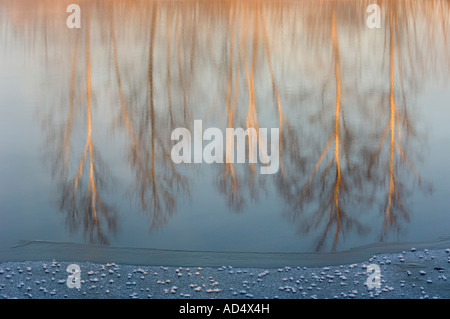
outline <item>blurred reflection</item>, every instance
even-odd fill
[[[335,249],[346,234],[366,235],[372,231],[380,231],[381,241],[390,232],[396,232],[409,220],[408,197],[417,185],[423,190],[426,185],[415,167],[423,142],[423,132],[416,130],[415,97],[430,77],[446,79],[449,69],[449,2],[434,0],[416,2],[380,1],[384,25],[381,30],[370,30],[365,25],[365,10],[370,1],[305,1],[290,3],[263,1],[185,1],[176,3],[159,1],[99,1],[79,1],[82,9],[82,29],[74,30],[65,29],[66,7],[71,1],[44,1],[0,2],[1,7],[12,14],[2,17],[1,32],[18,34],[30,52],[37,54],[41,48],[46,62],[46,112],[42,111],[55,176],[62,184],[61,209],[66,213],[69,227],[75,231],[81,226],[91,242],[108,243],[107,234],[115,232],[117,220],[113,209],[101,200],[103,186],[113,185],[102,180],[121,174],[108,170],[99,171],[102,134],[112,131],[114,145],[124,154],[133,177],[131,192],[148,217],[151,230],[162,227],[178,209],[177,205],[183,198],[189,198],[194,187],[215,185],[231,212],[245,212],[250,201],[263,200],[267,193],[275,191],[281,212],[300,231],[316,238],[314,250]],[[174,165],[170,157],[172,130],[178,127],[191,128],[196,118],[216,127],[280,127],[280,170],[276,176],[260,176],[254,164],[215,164],[212,174],[198,178],[199,166]],[[374,226],[372,213],[377,206],[382,218]],[[24,8],[28,6],[37,6],[32,14]],[[107,164],[118,162],[113,158],[107,158]],[[74,162],[72,153],[82,156]],[[126,143],[122,146],[120,137],[125,137]]]
[[[300,232],[309,232],[320,229],[316,242],[315,250],[321,250],[326,244],[327,236],[332,235],[332,249],[335,250],[338,242],[339,236],[353,228],[360,234],[368,234],[368,228],[358,217],[360,210],[355,206],[347,208],[352,201],[361,202],[361,184],[362,162],[350,160],[357,149],[352,148],[352,141],[356,132],[351,131],[347,122],[341,97],[342,93],[341,64],[336,8],[327,14],[329,31],[329,37],[331,44],[331,63],[330,68],[333,72],[328,79],[329,83],[334,82],[334,104],[322,102],[320,108],[320,115],[315,118],[321,122],[325,120],[330,129],[323,130],[317,133],[320,135],[328,131],[330,132],[324,143],[320,142],[315,144],[321,145],[321,150],[317,157],[312,156],[306,160],[313,165],[311,170],[298,171],[288,179],[279,180],[279,189],[289,205],[288,218],[298,225]],[[305,173],[309,175],[306,181],[302,183]],[[311,204],[315,208],[309,212],[311,206],[304,207]],[[328,122],[328,116],[332,116],[332,121]],[[328,84],[323,89],[324,93],[328,88]]]
[[[157,5],[153,5],[149,29],[150,30],[147,77],[141,84],[140,90],[145,90],[146,95],[142,102],[136,102],[141,91],[134,91],[126,97],[123,89],[118,57],[118,50],[113,21],[113,13],[111,8],[110,21],[110,29],[114,60],[114,66],[120,100],[121,110],[119,121],[119,128],[125,127],[129,140],[129,161],[131,169],[135,171],[135,191],[141,203],[142,210],[150,214],[151,222],[151,228],[157,228],[166,223],[167,217],[172,215],[176,206],[176,197],[182,194],[188,194],[188,180],[177,171],[175,164],[171,161],[169,140],[164,139],[174,128],[174,116],[169,108],[169,123],[164,123],[166,114],[158,115],[155,110],[154,58],[155,52],[155,38],[157,30],[158,10]],[[138,109],[129,106],[138,103]],[[125,83],[129,83],[133,79],[127,79]],[[147,87],[142,89],[142,83]]]
[[[389,83],[389,90],[382,98],[379,112],[386,124],[378,140],[378,148],[370,154],[367,167],[367,174],[371,181],[373,186],[384,189],[380,192],[385,192],[385,197],[383,210],[384,216],[382,239],[386,234],[389,227],[398,229],[402,220],[409,221],[409,211],[406,207],[403,200],[411,185],[415,182],[421,187],[430,188],[423,184],[420,174],[415,168],[414,161],[408,153],[415,151],[407,148],[417,137],[417,133],[410,115],[406,99],[414,93],[406,92],[403,75],[405,67],[404,57],[411,57],[411,49],[408,45],[404,50],[401,44],[402,38],[410,39],[410,32],[407,24],[397,3],[393,2],[389,6],[389,13],[386,23],[390,33],[387,37],[389,62]],[[412,79],[406,79],[415,87],[420,86],[418,74],[411,73]],[[413,72],[415,71],[415,63],[409,61]],[[403,50],[408,51],[403,54]]]
[[[66,122],[62,128],[62,132],[56,135],[54,140],[58,146],[55,170],[59,171],[58,175],[61,185],[61,194],[60,209],[67,213],[66,221],[70,230],[75,232],[82,224],[84,232],[90,243],[109,244],[107,232],[116,233],[116,215],[113,209],[102,202],[101,197],[102,188],[107,184],[104,180],[99,168],[100,155],[97,151],[93,139],[93,132],[92,103],[92,78],[90,32],[90,19],[88,18],[86,23],[85,50],[85,65],[78,62],[78,48],[81,34],[77,34],[74,46],[71,70],[71,78],[69,108]],[[79,111],[86,122],[84,135],[85,141],[81,157],[77,168],[72,177],[70,173],[70,147],[75,117]],[[78,95],[75,91],[76,70],[85,67],[85,91]],[[83,178],[83,174],[87,169],[88,177]],[[74,100],[77,94],[80,98],[78,103]],[[56,138],[61,138],[60,142]],[[85,186],[87,183],[87,191]]]

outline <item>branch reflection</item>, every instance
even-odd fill
[[[197,0],[170,3],[162,1],[80,1],[84,16],[81,30],[68,30],[47,19],[53,15],[64,18],[66,1],[59,2],[57,10],[51,10],[54,1],[42,0],[33,15],[28,15],[22,6],[32,2],[0,2],[11,15],[0,26],[4,32],[16,31],[33,54],[43,47],[48,88],[43,95],[50,110],[43,115],[55,177],[61,185],[61,209],[65,212],[69,228],[76,232],[81,227],[91,242],[108,244],[108,234],[115,234],[118,224],[114,201],[106,205],[106,186],[114,186],[121,199],[120,183],[112,183],[113,176],[125,180],[128,172],[132,181],[129,191],[149,220],[151,231],[163,227],[176,212],[190,207],[180,207],[181,201],[213,185],[231,212],[247,212],[252,201],[264,201],[267,194],[274,193],[282,214],[301,234],[315,238],[313,250],[336,250],[347,235],[366,236],[374,230],[382,240],[399,231],[410,220],[409,197],[418,185],[421,192],[429,189],[417,166],[424,141],[414,101],[430,77],[447,79],[449,72],[449,1],[432,0],[416,2],[398,1],[380,1],[384,25],[382,30],[367,29],[362,15],[370,1],[303,1],[294,3],[238,0],[212,2]],[[227,156],[222,164],[214,164],[213,173],[202,176],[196,165],[175,165],[171,159],[171,132],[178,127],[192,128],[194,119],[202,119],[207,125],[229,128],[279,127],[280,169],[275,176],[258,175],[257,164],[234,164]],[[130,171],[108,170],[105,164],[119,166],[121,155]],[[56,63],[55,45],[70,63]],[[106,136],[116,152],[106,148]],[[102,166],[101,155],[107,153],[106,160]]]

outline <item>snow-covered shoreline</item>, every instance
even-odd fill
[[[320,267],[287,267],[267,268],[233,267],[228,265],[217,267],[152,266],[68,261],[44,261],[4,262],[0,263],[0,298],[53,299],[73,298],[78,299],[116,298],[163,299],[208,299],[212,298],[225,299],[290,299],[361,298],[408,299],[431,298],[450,299],[450,249],[412,249],[405,251],[375,255],[364,262]],[[367,268],[371,263],[380,266],[381,276],[380,288],[368,289],[366,282],[369,276]],[[68,287],[66,283],[70,273],[65,270],[71,264],[80,265],[80,289]]]

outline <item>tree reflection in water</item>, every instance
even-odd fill
[[[55,2],[42,0],[31,17],[23,9],[29,2],[1,2],[11,22],[1,24],[1,28],[14,30],[32,52],[44,46],[49,94],[58,97],[43,116],[55,176],[61,184],[61,208],[66,214],[69,228],[76,232],[81,227],[91,242],[108,243],[108,234],[115,234],[118,222],[114,208],[103,201],[102,193],[114,175],[101,161],[100,122],[105,123],[114,134],[127,137],[124,153],[133,178],[131,190],[141,208],[148,216],[151,230],[162,227],[178,209],[178,201],[191,195],[191,190],[198,185],[198,166],[174,165],[170,158],[172,130],[178,127],[190,128],[195,119],[201,119],[212,126],[253,128],[280,127],[280,169],[276,176],[260,176],[254,164],[234,164],[228,159],[214,166],[212,176],[201,177],[200,182],[215,185],[231,212],[246,212],[250,201],[257,201],[273,190],[281,204],[280,211],[301,233],[316,238],[314,250],[336,250],[343,237],[355,233],[361,236],[380,229],[381,241],[390,233],[398,232],[409,219],[408,198],[416,186],[428,189],[416,167],[423,141],[423,132],[416,129],[417,119],[413,101],[430,75],[446,77],[449,72],[449,2],[434,0],[416,2],[402,1],[382,1],[383,30],[370,30],[365,27],[364,11],[370,1],[306,1],[291,3],[240,0],[213,2],[196,0],[173,3],[161,1],[79,1],[83,11],[82,29],[77,31],[61,28],[51,16],[65,17],[65,7],[70,1]],[[53,63],[57,56],[51,49],[55,45],[64,57],[73,57],[70,64]],[[382,218],[377,226],[369,223],[374,208],[379,205]],[[56,84],[54,72],[66,80]]]

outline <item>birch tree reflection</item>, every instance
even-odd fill
[[[168,90],[169,106],[169,120],[164,119],[165,114],[160,118],[155,109],[155,83],[154,69],[156,44],[155,39],[157,32],[164,32],[157,29],[160,10],[157,3],[153,3],[150,7],[148,49],[148,54],[145,87],[130,88],[126,91],[132,92],[130,96],[125,96],[118,55],[118,50],[115,32],[113,7],[109,7],[110,13],[110,33],[113,52],[115,76],[117,80],[117,89],[120,101],[119,127],[125,129],[129,140],[129,147],[128,160],[131,168],[135,174],[134,192],[139,200],[143,211],[149,214],[151,229],[156,229],[165,224],[176,208],[178,200],[189,193],[187,178],[178,172],[170,156],[170,139],[166,138],[175,127],[174,126],[177,121],[172,112],[170,89]],[[146,92],[146,96],[142,103],[136,102],[141,91]],[[168,70],[167,88],[170,88],[170,70]],[[126,79],[126,83],[133,83],[132,79]],[[187,116],[188,112],[184,110],[183,115]],[[183,92],[184,100],[186,99],[185,92]],[[129,105],[136,104],[134,108]]]
[[[410,38],[410,28],[404,16],[412,9],[399,7],[395,2],[389,4],[388,17],[386,21],[386,27],[389,31],[386,42],[388,46],[387,52],[389,63],[389,85],[388,96],[381,99],[382,103],[378,106],[386,124],[382,132],[379,136],[378,148],[370,153],[367,169],[367,175],[372,185],[385,191],[384,202],[382,207],[384,219],[381,240],[385,237],[390,228],[399,230],[403,220],[408,222],[410,218],[410,210],[406,207],[404,198],[411,192],[411,188],[415,184],[422,188],[430,190],[428,185],[423,183],[421,176],[415,167],[414,162],[409,153],[413,151],[410,146],[418,137],[408,110],[407,97],[414,93],[405,93],[404,70],[408,65],[403,61],[403,57],[411,57],[410,46],[405,47],[406,53],[402,52],[402,46],[401,42],[403,37]],[[407,80],[413,88],[419,85],[417,76],[413,70],[422,66],[424,62],[416,63],[410,61],[411,75]]]
[[[336,250],[348,236],[362,238],[374,230],[383,240],[400,231],[410,218],[409,199],[418,184],[420,191],[426,189],[417,165],[424,142],[414,101],[430,77],[447,79],[449,72],[449,2],[436,0],[412,1],[380,1],[384,24],[381,30],[368,31],[363,14],[370,1],[312,1],[286,2],[233,0],[208,2],[191,0],[181,2],[147,1],[80,1],[83,12],[82,29],[69,31],[58,24],[66,15],[65,7],[71,1],[38,1],[35,17],[22,8],[34,3],[26,0],[19,5],[0,0],[1,6],[16,13],[2,16],[1,28],[23,40],[32,53],[43,51],[45,90],[39,95],[48,111],[43,121],[48,137],[49,156],[55,178],[60,185],[60,208],[66,214],[68,227],[75,232],[82,230],[90,242],[106,244],[119,225],[111,196],[105,191],[112,190],[120,202],[131,194],[133,207],[147,217],[150,230],[163,227],[177,211],[192,209],[181,205],[193,189],[215,191],[225,200],[217,205],[232,212],[248,213],[251,202],[267,200],[265,195],[272,195],[278,206],[273,214],[282,214],[302,236],[314,237],[314,250]],[[274,176],[260,176],[254,163],[236,165],[229,157],[209,170],[192,166],[175,165],[171,159],[171,132],[178,127],[191,128],[195,119],[202,119],[209,127],[238,128],[279,127],[280,171]],[[111,182],[113,177],[123,178],[119,184]],[[105,151],[107,141],[113,150]]]
[[[259,126],[258,113],[265,111],[276,117],[278,121],[273,124],[279,128],[279,135],[280,177],[284,177],[283,162],[283,149],[288,148],[294,149],[297,144],[297,139],[287,118],[283,116],[283,110],[277,82],[274,72],[273,59],[271,55],[272,45],[268,33],[268,26],[264,3],[251,3],[233,2],[229,4],[230,16],[226,40],[227,48],[226,55],[222,60],[226,61],[226,92],[224,96],[226,112],[226,127],[231,128],[243,126],[248,129],[253,128],[259,133]],[[233,211],[242,211],[250,199],[256,200],[260,194],[267,192],[265,180],[255,172],[255,164],[251,163],[243,170],[239,170],[229,157],[231,153],[227,148],[225,160],[217,179],[218,188],[227,198],[227,206]],[[257,79],[270,79],[273,102],[261,99],[261,93],[269,94],[256,86]],[[252,152],[249,135],[248,152]],[[256,147],[261,148],[267,147],[258,142]],[[228,141],[226,145],[230,148],[232,144]]]
[[[106,184],[101,169],[102,162],[93,140],[93,127],[92,108],[94,107],[92,99],[92,76],[90,44],[90,18],[88,15],[85,36],[85,81],[85,90],[79,95],[80,101],[75,101],[76,94],[75,89],[75,84],[77,80],[76,72],[78,65],[78,49],[81,34],[77,34],[74,47],[71,74],[70,101],[66,124],[63,131],[57,163],[59,167],[59,177],[62,181],[60,209],[66,213],[66,220],[70,230],[75,232],[81,226],[90,243],[109,244],[108,233],[115,233],[117,221],[115,211],[101,200],[101,193]],[[78,166],[74,174],[70,176],[70,147],[73,124],[78,115],[80,112],[87,122],[85,129],[85,143]],[[84,177],[85,170],[89,176]]]
[[[344,108],[342,104],[342,87],[339,42],[337,27],[336,10],[335,8],[329,13],[330,25],[330,34],[332,58],[331,57],[335,91],[333,109],[330,109],[331,104],[327,103],[320,108],[321,112],[320,121],[330,118],[328,115],[334,114],[331,124],[331,132],[316,159],[309,163],[315,163],[307,179],[304,183],[298,172],[294,174],[285,173],[291,178],[280,179],[278,182],[282,195],[286,197],[289,208],[288,218],[297,224],[300,232],[310,232],[320,230],[315,245],[315,250],[322,250],[326,244],[328,236],[333,236],[331,250],[336,250],[339,237],[354,228],[360,234],[367,234],[369,226],[363,224],[355,213],[355,206],[346,207],[357,197],[359,190],[357,186],[361,184],[361,164],[352,163],[350,153],[353,136],[356,132],[351,132],[346,122]],[[305,212],[305,207],[315,206],[310,213]],[[286,167],[286,172],[290,171]]]

